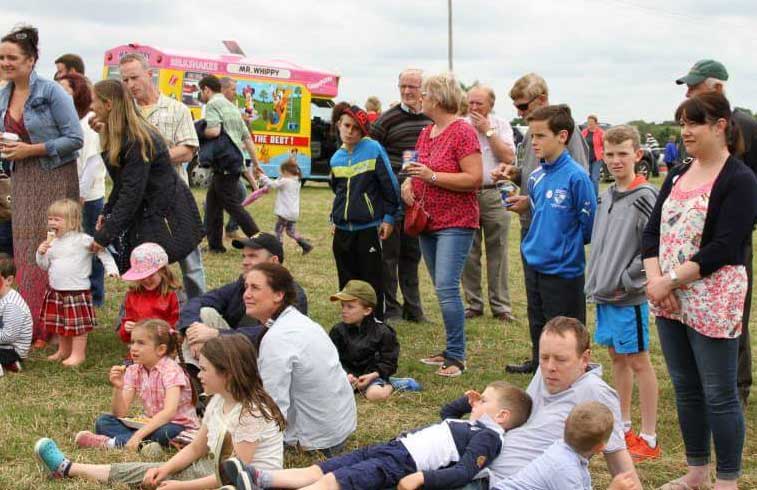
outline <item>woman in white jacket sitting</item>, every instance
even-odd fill
[[[301,313],[293,306],[296,302],[294,281],[288,270],[279,264],[263,263],[255,266],[246,274],[244,300],[247,315],[257,319],[267,328],[259,348],[258,364],[265,389],[272,397],[287,420],[285,443],[309,451],[319,450],[329,457],[341,450],[345,441],[356,428],[356,408],[353,391],[341,366],[336,348],[322,327]]]

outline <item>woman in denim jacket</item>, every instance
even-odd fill
[[[79,199],[76,159],[83,142],[82,130],[72,99],[57,83],[40,78],[34,70],[38,57],[38,34],[36,28],[24,26],[15,29],[0,40],[0,70],[9,83],[0,91],[0,131],[17,134],[19,142],[2,142],[2,152],[5,158],[13,164],[12,185],[14,256],[18,272],[17,277],[20,292],[30,307],[34,320],[34,338],[36,347],[43,346],[48,336],[38,320],[48,275],[35,265],[35,251],[39,244],[46,239],[47,218],[46,211],[50,203],[61,198]]]

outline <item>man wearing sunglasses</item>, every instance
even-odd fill
[[[508,209],[519,214],[521,223],[521,241],[525,237],[529,229],[532,219],[529,202],[527,182],[532,172],[539,168],[540,162],[533,149],[531,141],[531,132],[527,131],[523,143],[525,149],[524,156],[514,165],[501,165],[498,170],[492,173],[494,180],[499,180],[504,178],[514,181],[521,189],[521,195],[517,199]],[[510,92],[510,96],[520,118],[526,119],[536,109],[550,105],[547,84],[541,76],[535,73],[530,73],[518,79],[514,84]],[[588,171],[588,148],[579,131],[574,131],[568,141],[567,148],[572,158]],[[525,374],[534,373],[538,364],[538,359],[530,359],[521,364],[509,364],[505,367],[507,372]],[[533,274],[524,273],[525,280],[529,281]],[[523,259],[524,272],[528,271],[529,267]],[[532,285],[526,284],[527,289]]]

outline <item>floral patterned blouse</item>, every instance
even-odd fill
[[[682,322],[705,336],[715,338],[736,338],[741,334],[743,309],[747,288],[747,279],[746,268],[742,265],[726,265],[708,276],[680,287],[674,291],[680,305],[680,311],[675,314],[653,306],[652,310],[655,315]],[[711,191],[714,181],[688,191],[681,189],[680,178],[674,185],[668,198],[663,204],[660,226],[660,248],[659,252],[660,268],[664,273],[687,261],[699,251]]]

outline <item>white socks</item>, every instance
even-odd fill
[[[653,449],[656,448],[657,444],[657,439],[656,434],[654,435],[650,435],[642,433],[640,433],[639,436],[642,439],[647,443],[649,447]]]

